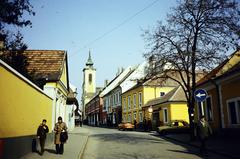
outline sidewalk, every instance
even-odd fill
[[[76,127],[73,131],[69,132],[69,138],[66,144],[64,144],[64,154],[62,155],[57,155],[55,152],[55,145],[53,144],[50,145],[45,148],[46,150],[43,155],[44,156],[41,156],[37,153],[30,153],[20,158],[21,159],[61,159],[80,159],[86,145],[88,138],[88,133],[89,133],[87,129],[83,127]]]
[[[240,145],[240,139],[238,136],[234,137],[226,136],[213,136],[212,138],[211,136],[207,142],[207,149],[211,152],[217,153],[224,156],[231,158],[240,158],[240,153],[239,149]],[[190,136],[187,134],[169,134],[163,137],[165,137],[165,138],[179,142],[190,145],[196,147],[200,147],[200,142],[198,141],[190,141]]]

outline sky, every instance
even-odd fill
[[[98,87],[102,87],[106,79],[110,80],[114,78],[117,72],[118,68],[136,65],[142,63],[144,59],[143,55],[146,51],[146,43],[141,35],[143,34],[143,30],[149,29],[156,26],[157,21],[164,21],[168,12],[171,12],[170,8],[175,6],[175,0],[30,0],[36,15],[32,16],[25,15],[25,18],[29,18],[32,22],[32,28],[27,27],[21,30],[24,36],[24,41],[28,44],[28,49],[49,50],[66,50],[68,54],[68,69],[70,82],[78,88],[78,99],[81,99],[81,90],[83,79],[83,73],[82,71],[85,66],[90,49],[94,66],[97,69],[96,74],[96,83]]]

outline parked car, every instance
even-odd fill
[[[118,130],[133,130],[134,129],[134,125],[130,123],[126,122],[125,122],[118,124]]]
[[[157,132],[161,135],[165,135],[171,133],[188,133],[190,130],[189,125],[186,121],[182,120],[173,120],[171,121],[166,125],[158,127]]]

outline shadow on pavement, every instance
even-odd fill
[[[186,151],[177,150],[173,150],[169,149],[168,151],[182,153],[191,154],[195,155],[199,155],[199,153],[191,151],[186,150]]]
[[[160,144],[167,143],[163,140],[156,140],[156,139],[143,136],[137,136],[133,134],[123,133],[125,134],[121,133],[116,133],[114,134],[96,134],[90,135],[90,137],[95,138],[104,142],[113,141],[121,143],[136,144],[145,142],[149,142],[149,141],[153,143],[162,143]]]
[[[114,156],[114,158],[119,159],[132,159],[132,158],[136,159],[140,158],[149,159],[158,159],[161,157],[158,155],[150,154],[144,155],[140,154],[140,155],[136,153],[120,153],[122,154],[118,154]]]
[[[50,153],[55,154],[56,154],[56,150],[50,149],[46,149],[44,150]]]
[[[201,155],[203,154],[200,154],[199,141],[197,139],[193,141],[190,141],[190,139],[185,139],[185,141],[177,140],[175,140],[175,139],[164,136],[160,136],[159,134],[155,133],[154,134],[150,134],[150,135],[155,137],[158,138],[164,139],[164,140],[183,147],[187,150],[186,151],[170,150],[168,151],[174,152],[178,152],[182,153],[193,154],[199,156],[201,158],[206,158]],[[208,155],[209,153],[213,153],[221,158],[236,158],[226,154],[222,154],[222,153],[211,150],[208,149],[207,151]],[[210,158],[214,158],[213,156],[209,156],[211,157],[207,157]],[[209,141],[206,143],[209,144]]]
[[[167,151],[176,152],[190,154],[196,155],[200,157],[202,157],[202,156],[199,152],[199,147],[198,147],[194,145],[190,145],[186,143],[184,143],[170,139],[163,136],[161,136],[154,134],[150,134],[153,136],[157,138],[160,138],[164,140],[174,144],[177,145],[178,145],[185,148],[186,149],[185,151],[173,150],[169,150]]]

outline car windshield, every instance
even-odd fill
[[[167,125],[169,126],[188,126],[188,123],[184,121],[172,121],[172,122]]]
[[[177,121],[173,123],[173,126],[179,126],[179,121],[178,123]]]

